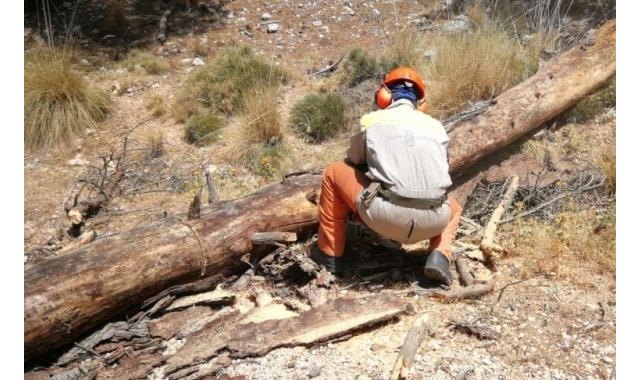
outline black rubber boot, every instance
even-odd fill
[[[333,274],[342,274],[347,271],[349,266],[347,260],[344,255],[340,257],[337,257],[328,255],[319,249],[316,243],[311,245],[311,252],[310,256],[317,264],[325,266],[326,269]]]
[[[424,271],[425,276],[430,279],[447,285],[451,285],[452,281],[452,275],[449,269],[449,261],[446,256],[442,253],[434,250],[428,256],[425,264]]]

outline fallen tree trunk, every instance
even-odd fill
[[[185,218],[169,217],[127,232],[93,242],[61,257],[43,261],[27,269],[24,278],[25,360],[33,359],[38,355],[70,342],[84,332],[141,304],[144,300],[169,287],[195,279],[204,274],[233,274],[245,266],[239,259],[252,250],[252,234],[261,231],[276,231],[295,232],[306,235],[317,227],[317,206],[307,200],[306,196],[309,191],[318,187],[318,176],[298,176],[289,178],[282,184],[272,185],[242,199],[217,203],[213,206],[202,205],[201,218],[189,221]]]
[[[206,274],[228,275],[237,272],[242,265],[241,258],[252,249],[251,239],[255,232],[268,231],[298,232],[302,238],[317,227],[317,207],[313,193],[320,185],[320,175],[289,176],[282,184],[274,184],[244,198],[202,206],[200,218],[189,221],[185,217],[168,217],[140,228],[93,242],[61,257],[43,261],[26,269],[24,279],[24,349],[26,362],[39,355],[70,343],[88,330],[139,306],[146,299],[169,287],[195,280]],[[499,96],[496,104],[474,119],[460,123],[451,134],[450,153],[451,173],[455,175],[465,168],[476,163],[488,154],[509,144],[556,116],[601,85],[615,73],[615,20],[604,25],[597,33],[595,43],[590,47],[573,49],[552,62],[530,79]]]
[[[529,133],[536,128],[557,116],[580,100],[605,84],[616,73],[616,19],[609,21],[596,31],[595,38],[590,46],[579,46],[572,49],[549,62],[533,76],[501,94],[495,99],[496,103],[478,117],[459,124],[450,134],[451,142],[449,151],[450,157],[450,170],[454,172],[477,162],[491,153],[506,146]]]

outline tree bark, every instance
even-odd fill
[[[319,175],[289,177],[283,184],[274,184],[242,199],[219,202],[212,206],[202,205],[201,218],[189,221],[184,217],[168,217],[143,227],[93,242],[61,257],[43,261],[27,269],[24,278],[24,318],[25,360],[30,360],[41,354],[71,342],[81,334],[141,304],[144,300],[169,287],[196,279],[205,274],[230,275],[245,266],[239,259],[252,249],[251,239],[255,232],[264,231],[296,232],[304,236],[317,228],[317,206],[306,199],[307,193],[319,186]]]
[[[44,353],[68,344],[89,330],[138,307],[146,299],[172,286],[195,280],[207,274],[229,275],[240,270],[243,265],[240,258],[252,250],[251,238],[255,232],[264,231],[296,232],[302,238],[317,227],[317,206],[313,203],[317,197],[312,194],[320,185],[320,175],[289,176],[282,184],[274,184],[244,198],[202,206],[200,218],[188,222],[185,217],[168,217],[145,226],[88,244],[61,257],[43,261],[26,269],[24,277],[24,343],[25,360],[29,361]],[[506,146],[557,115],[606,82],[615,72],[615,19],[605,24],[596,34],[595,44],[585,48],[574,48],[546,66],[532,78],[500,95],[496,104],[474,119],[460,123],[451,134],[450,167],[452,175],[477,162],[490,153]]]

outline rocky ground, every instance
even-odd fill
[[[114,113],[96,130],[63,149],[25,153],[24,241],[26,266],[57,250],[61,244],[55,232],[63,216],[61,206],[88,165],[99,165],[100,157],[119,147],[126,132],[145,120],[132,136],[144,148],[146,133],[161,133],[165,140],[162,167],[172,169],[158,180],[168,186],[177,181],[181,183],[180,191],[161,191],[117,198],[94,224],[98,239],[139,225],[166,212],[173,213],[186,212],[194,188],[193,179],[204,161],[217,166],[216,177],[223,200],[239,197],[278,179],[257,177],[244,168],[229,165],[221,154],[226,142],[199,149],[185,142],[182,125],[169,113],[153,118],[146,104],[154,94],[170,101],[188,73],[213,57],[219,50],[238,43],[247,44],[274,63],[294,70],[296,79],[286,85],[281,104],[285,119],[291,103],[327,80],[308,76],[338,60],[352,45],[376,50],[393,30],[404,27],[464,27],[464,20],[449,24],[439,3],[419,1],[267,1],[234,0],[225,5],[224,12],[194,8],[187,12],[173,1],[154,2],[139,13],[128,37],[116,37],[92,24],[91,12],[83,16],[74,30],[86,68],[86,78],[94,85],[113,92]],[[572,261],[571,276],[559,277],[552,274],[522,277],[527,258],[516,254],[501,259],[494,277],[495,291],[480,299],[443,303],[426,296],[401,295],[414,306],[414,313],[374,329],[355,334],[347,340],[311,347],[278,348],[263,357],[236,359],[223,372],[229,375],[242,375],[249,379],[376,379],[387,378],[414,317],[427,312],[432,329],[418,350],[409,379],[517,379],[534,378],[567,379],[610,379],[615,377],[616,331],[616,276],[590,262]],[[615,110],[583,124],[558,126],[541,137],[557,145],[556,172],[575,173],[583,169],[585,149],[575,141],[575,130],[587,141],[615,141]],[[171,59],[173,69],[159,76],[142,76],[121,92],[120,87],[126,72],[115,64],[131,46]],[[341,157],[346,146],[347,133],[321,145],[310,145],[291,135],[285,137],[294,150],[293,170],[316,168]],[[495,181],[516,170],[533,183],[533,158],[514,159],[513,166],[497,166],[488,175]],[[337,283],[341,295],[359,295],[401,289],[407,284],[387,283],[373,290],[351,280]],[[495,332],[495,339],[481,339],[451,328],[451,321],[474,323]],[[161,13],[173,7],[165,43],[153,40]],[[25,39],[37,39],[33,24],[25,21]],[[196,41],[206,49],[206,54],[195,53]],[[104,5],[97,4],[89,11],[98,14]]]

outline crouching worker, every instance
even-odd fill
[[[451,243],[454,239],[462,208],[447,192],[451,184],[447,154],[448,137],[441,123],[423,112],[426,108],[425,96],[426,86],[417,71],[408,67],[401,67],[388,72],[375,96],[375,101],[381,109],[364,115],[360,121],[360,131],[351,137],[345,161],[332,163],[324,169],[319,206],[319,217],[320,223],[317,244],[312,245],[311,258],[335,274],[347,270],[350,257],[347,239],[347,219],[354,215],[368,227],[382,237],[402,244],[428,240],[430,244],[424,270],[425,276],[440,283],[451,284],[452,279],[449,264],[452,257]]]

